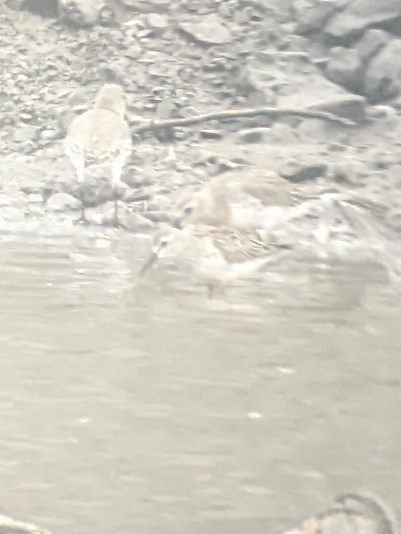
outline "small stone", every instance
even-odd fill
[[[352,38],[363,33],[364,30],[372,26],[390,22],[400,18],[401,14],[401,3],[397,0],[380,0],[380,2],[369,0],[352,0],[338,13],[332,18],[324,29],[324,34],[330,39],[334,39],[345,44]]]
[[[303,161],[293,160],[286,163],[279,171],[280,175],[292,182],[302,182],[315,179],[326,176],[328,168],[328,165],[324,162],[316,160],[307,160]]]
[[[376,105],[374,106],[370,106],[368,112],[368,117],[376,120],[381,119],[398,120],[398,116],[397,112],[393,107],[386,105]]]
[[[146,218],[155,223],[166,222],[170,222],[170,216],[165,211],[161,211],[156,210],[152,211],[147,211],[143,214]]]
[[[401,88],[401,64],[399,60],[401,55],[401,39],[394,39],[380,50],[378,54],[373,58],[369,65],[366,73],[365,92],[370,101],[375,102],[383,101],[392,98],[396,97],[400,94]]]
[[[223,132],[219,131],[221,130],[204,129],[200,131],[200,134],[203,139],[210,139],[208,140],[221,139],[223,136]]]
[[[360,58],[363,63],[368,63],[380,50],[384,46],[391,40],[391,36],[388,32],[378,29],[373,28],[366,31],[363,36],[360,40],[357,45],[356,50]]]
[[[265,140],[266,134],[270,132],[270,128],[254,128],[252,129],[246,129],[242,130],[238,133],[237,138],[238,142],[243,143],[249,144],[260,143]]]
[[[126,206],[119,204],[118,214],[119,220],[126,230],[133,232],[149,232],[154,230],[155,226],[153,223],[141,215],[133,211]],[[113,225],[114,221],[114,202],[109,202],[104,207],[104,213],[101,222],[107,226]]]
[[[169,20],[168,17],[162,14],[154,13],[152,13],[147,16],[146,20],[147,24],[151,29],[160,30],[167,28],[169,24]]]
[[[124,55],[132,59],[137,59],[141,56],[143,51],[141,46],[137,43],[132,43],[128,48],[128,49],[124,51]]]
[[[320,144],[325,142],[327,135],[326,123],[318,119],[312,119],[308,118],[300,122],[297,128],[297,132],[300,140],[305,142],[310,143],[310,142]]]
[[[14,131],[13,138],[14,142],[24,144],[22,143],[36,142],[38,135],[38,129],[33,126],[22,126]]]
[[[35,194],[29,194],[27,198],[27,199],[29,206],[36,205],[42,205],[43,203],[43,197],[41,194],[37,193]]]
[[[361,185],[363,182],[363,178],[366,177],[366,169],[364,165],[360,162],[352,160],[352,161],[345,163],[338,163],[334,164],[330,170],[330,174],[334,182],[339,183],[346,183],[354,185]]]
[[[155,8],[160,9],[168,9],[171,2],[171,0],[149,0],[145,1],[141,0],[120,0],[121,3],[127,7],[132,8],[137,11],[142,12],[147,12],[155,10]]]
[[[338,8],[338,2],[335,0],[330,0],[322,2],[314,2],[310,0],[294,0],[292,7],[297,23],[297,29],[299,33],[307,34],[313,32],[320,31],[321,29],[326,23],[334,10]]]
[[[94,25],[99,19],[101,10],[105,5],[105,0],[59,0],[59,17],[62,22],[65,21],[69,22],[81,27]]]
[[[363,122],[366,118],[366,99],[360,95],[348,94],[342,95],[334,95],[326,100],[319,103],[308,106],[308,109],[315,110],[325,111],[341,117],[350,119],[356,122]]]
[[[41,139],[46,140],[50,140],[57,139],[59,136],[59,132],[55,130],[48,129],[44,129],[40,134]]]
[[[297,134],[293,127],[285,123],[278,122],[273,124],[270,130],[269,134],[268,139],[270,143],[278,143],[276,144],[285,143],[295,143],[299,141]]]
[[[151,197],[151,196],[147,188],[141,187],[143,188],[133,188],[127,189],[124,191],[123,198],[124,202],[129,203],[133,203],[145,201],[149,201]]]
[[[3,207],[1,208],[0,217],[1,219],[8,222],[19,222],[23,220],[24,220],[25,216],[24,210],[12,207]]]
[[[196,23],[181,23],[179,26],[184,33],[188,34],[201,44],[212,45],[225,44],[232,41],[232,35],[229,29],[225,27],[219,17],[215,15],[208,15],[203,17],[201,21]]]
[[[39,15],[43,17],[47,17],[51,18],[53,17],[57,17],[58,11],[58,0],[24,0],[22,3],[20,8],[25,9],[35,14]]]
[[[64,192],[60,192],[53,195],[47,200],[46,208],[50,211],[56,212],[60,212],[72,210],[80,210],[82,206],[81,202],[76,198]]]
[[[20,186],[20,191],[28,195],[34,195],[41,194],[42,190],[43,189],[41,184],[24,184]]]
[[[326,147],[328,151],[333,152],[343,152],[345,151],[347,147],[344,145],[340,143],[336,142],[332,142],[328,144],[327,143]]]
[[[359,55],[355,50],[341,47],[334,47],[331,51],[331,57],[327,65],[326,70],[327,77],[332,81],[343,86],[349,90],[356,93],[361,92],[363,86],[364,70]]]

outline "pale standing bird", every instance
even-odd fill
[[[287,249],[288,245],[272,243],[268,244],[260,239],[257,233],[251,230],[236,230],[226,227],[215,227],[204,225],[189,225],[182,229],[173,228],[169,226],[162,227],[152,236],[151,253],[145,262],[141,270],[142,275],[158,260],[168,260],[180,267],[191,272],[205,283],[209,290],[210,296],[214,288],[236,278],[246,277],[260,271],[272,258],[272,252]]]
[[[128,124],[124,118],[125,112],[124,92],[122,86],[115,84],[105,84],[99,91],[92,108],[75,118],[70,125],[65,142],[65,151],[76,170],[78,182],[82,183],[85,178],[85,170],[89,165],[108,166],[111,176],[114,204],[114,222],[119,225],[118,213],[117,189],[122,185],[121,177],[124,164],[132,149],[132,142]],[[83,207],[81,219],[86,220],[84,209]]]

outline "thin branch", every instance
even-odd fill
[[[309,118],[320,119],[348,126],[355,126],[356,123],[348,119],[340,117],[329,112],[313,110],[292,109],[263,107],[264,108],[258,108],[238,110],[228,110],[198,115],[182,119],[171,119],[160,121],[154,121],[135,127],[131,130],[132,135],[153,131],[161,130],[166,128],[173,127],[187,126],[201,123],[213,120],[217,120],[222,121],[226,119],[232,119],[250,117],[261,115],[273,117],[290,116],[295,116]]]

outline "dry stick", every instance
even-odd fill
[[[258,108],[238,110],[228,110],[198,115],[192,117],[181,119],[172,119],[161,121],[152,121],[146,124],[135,127],[131,130],[132,135],[144,133],[150,131],[155,131],[170,127],[188,126],[212,120],[219,120],[252,117],[260,115],[275,117],[290,115],[308,118],[313,118],[325,120],[348,126],[355,126],[356,123],[348,119],[340,117],[328,112],[309,110],[277,108],[264,107]]]

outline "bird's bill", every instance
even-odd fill
[[[152,252],[149,256],[145,261],[140,271],[140,275],[142,276],[146,274],[146,273],[158,259],[158,255],[156,252]]]

